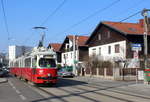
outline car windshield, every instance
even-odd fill
[[[61,69],[60,72],[66,72],[66,70],[65,69]]]
[[[52,67],[56,67],[56,64],[54,59],[50,59],[42,58],[39,60],[39,66],[42,67],[51,68]]]

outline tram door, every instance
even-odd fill
[[[35,79],[36,72],[37,64],[37,58],[32,58],[32,63],[31,76],[31,80],[34,81]]]

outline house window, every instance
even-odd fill
[[[98,40],[101,40],[101,34],[98,34]]]
[[[111,46],[108,46],[108,54],[111,54]]]
[[[101,46],[99,49],[99,55],[101,55]]]
[[[64,56],[64,59],[66,59],[65,53],[63,56]]]
[[[68,54],[66,54],[66,59],[68,59]]]
[[[91,54],[96,55],[96,48],[92,49],[92,51],[93,53]]]
[[[66,47],[66,51],[70,50],[69,49],[69,44],[67,42]]]
[[[108,38],[110,38],[110,31],[108,31],[107,34]]]
[[[120,51],[120,46],[121,45],[117,44],[115,46],[115,53],[119,53]]]

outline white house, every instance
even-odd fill
[[[89,46],[85,45],[85,43],[89,37],[87,36],[80,36],[76,35],[74,38],[74,35],[68,35],[64,40],[64,41],[60,49],[60,50],[62,53],[62,66],[73,66],[74,63],[82,63],[83,60],[87,57],[88,57],[88,47]],[[75,40],[75,53],[73,50],[73,43]]]
[[[93,32],[89,38],[86,43],[89,47],[89,56],[94,55],[95,55],[100,59],[104,61],[109,61],[121,63],[119,64],[122,65],[121,68],[132,68],[130,72],[132,72],[133,73],[128,73],[128,71],[122,74],[125,74],[130,74],[135,75],[135,70],[132,69],[137,68],[141,68],[138,58],[140,58],[139,59],[143,57],[143,38],[144,30],[143,25],[143,21],[142,19],[137,23],[118,22],[109,22],[111,21],[100,22]],[[141,45],[141,50],[136,53],[136,58],[135,55],[135,51],[132,50],[132,44],[137,44]],[[114,76],[114,70],[111,70],[112,76],[113,78]],[[148,53],[150,53],[150,49],[149,51],[150,46],[148,46]],[[122,72],[118,71],[118,75],[120,75],[121,73]],[[150,39],[150,37],[148,34],[148,39]],[[148,40],[148,43],[150,43],[150,40]],[[129,69],[125,69],[123,70],[127,70]],[[107,74],[107,73],[108,72],[104,73]]]

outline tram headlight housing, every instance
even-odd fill
[[[51,74],[50,73],[47,74],[50,78]]]
[[[43,70],[39,70],[39,74],[43,74]]]

